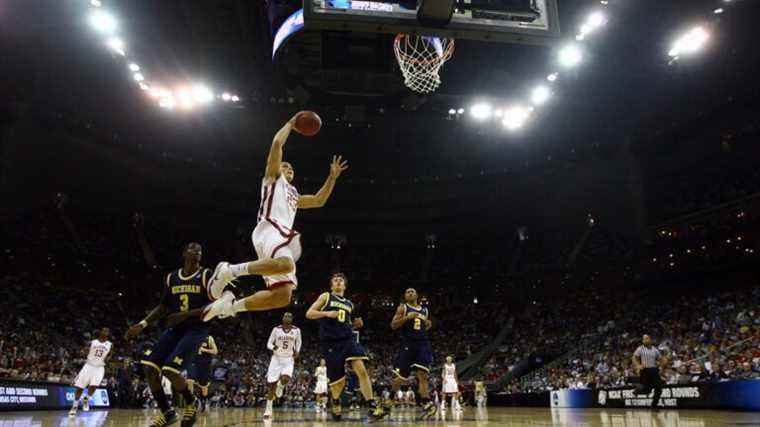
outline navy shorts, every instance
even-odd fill
[[[204,357],[196,357],[193,362],[190,366],[188,370],[188,378],[193,380],[199,385],[203,387],[208,387],[209,383],[210,376],[211,362],[212,361],[210,357],[202,356]]]
[[[193,359],[198,353],[200,346],[207,340],[208,332],[205,328],[201,329],[191,329],[184,328],[180,329],[167,329],[162,335],[158,341],[152,348],[145,350],[141,364],[152,367],[160,371],[167,371],[179,374]]]
[[[394,364],[394,373],[398,376],[404,379],[409,379],[412,370],[419,370],[429,372],[433,361],[433,355],[431,346],[429,341],[412,341],[402,342],[400,349]]]
[[[323,356],[326,361],[327,375],[330,384],[338,382],[345,378],[345,363],[354,360],[367,360],[369,359],[364,348],[352,337],[346,340],[326,342],[321,343]]]

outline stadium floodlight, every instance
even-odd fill
[[[607,20],[606,16],[602,12],[598,11],[594,11],[588,16],[586,23],[590,28],[591,32],[606,24]]]
[[[552,82],[556,81],[558,77],[558,73],[554,72],[555,73],[552,73],[547,76],[547,80],[551,82]]]
[[[106,41],[106,45],[113,51],[118,54],[124,56],[125,54],[125,46],[124,41],[120,39],[115,37],[111,37]]]
[[[223,96],[221,96],[224,101],[230,101],[232,97],[229,93],[226,92],[221,95]]]
[[[203,104],[211,102],[214,99],[213,94],[209,88],[204,85],[198,84],[193,89],[193,97],[196,102]]]
[[[133,75],[134,80],[138,82],[141,82],[145,80],[143,74],[138,72]]]
[[[451,108],[453,109],[449,109],[448,114],[451,115],[455,115],[457,111],[458,110]]]
[[[582,53],[579,47],[575,44],[571,44],[563,47],[559,52],[558,58],[561,65],[567,68],[571,68],[577,65],[582,61],[583,57]]]
[[[232,102],[239,102],[240,100],[240,99],[237,95],[233,95],[231,98]]]
[[[90,4],[94,7],[101,7],[102,5],[101,1],[99,0],[90,0]]]
[[[117,26],[117,22],[115,18],[110,14],[102,10],[98,10],[91,13],[90,18],[90,23],[96,30],[107,34],[111,34],[116,30]]]
[[[148,91],[150,88],[147,84],[143,83],[139,83],[139,85],[140,89],[144,91]]]
[[[491,117],[492,113],[492,108],[489,104],[483,103],[479,103],[474,105],[470,109],[470,113],[475,120],[481,121],[486,120]]]
[[[460,115],[465,113],[465,109],[464,108],[460,108],[457,110],[457,114],[461,114]]]
[[[136,72],[140,71],[140,69],[139,65],[135,64],[136,63],[131,63],[129,66],[129,68],[131,71]]]
[[[516,130],[522,127],[530,116],[532,109],[523,106],[517,105],[508,108],[504,113],[503,120],[502,122],[503,126],[509,130]]]
[[[163,97],[159,102],[159,106],[163,108],[171,110],[175,107],[175,100],[171,97]]]
[[[692,54],[697,52],[702,49],[709,38],[709,34],[707,30],[701,26],[696,26],[679,37],[674,43],[668,55],[675,58],[685,54]]]
[[[544,85],[534,88],[531,94],[531,100],[533,104],[538,106],[543,104],[550,98],[551,94],[550,90]]]
[[[724,9],[722,8],[718,8],[714,10],[714,14],[722,14],[724,11]]]

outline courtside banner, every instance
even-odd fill
[[[697,383],[681,385],[670,385],[663,387],[659,406],[666,408],[693,409],[717,409],[760,410],[760,380],[742,380],[711,383]],[[648,395],[634,395],[634,387],[622,387],[592,390],[560,390],[551,392],[550,401],[552,407],[563,408],[587,408],[591,407],[614,408],[624,408],[649,407],[652,402],[652,392]]]
[[[38,410],[43,409],[68,409],[73,403],[76,389],[69,385],[55,383],[22,381],[0,380],[0,411]],[[90,401],[90,407],[110,407],[110,402],[108,391],[103,388],[97,388]]]

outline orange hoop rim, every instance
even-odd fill
[[[411,34],[400,33],[395,37],[394,44],[394,48],[398,60],[416,65],[423,65],[442,64],[448,61],[453,55],[455,47],[455,38],[440,37],[440,39],[444,39],[448,40],[447,46],[443,53],[439,58],[435,59],[421,60],[423,59],[416,58],[403,52],[400,47],[401,41],[404,38],[412,36]],[[416,37],[423,37],[414,35]]]

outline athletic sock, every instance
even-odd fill
[[[249,275],[248,270],[249,261],[244,263],[231,265],[229,266],[230,270],[235,278],[236,278]]]

